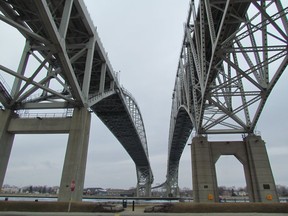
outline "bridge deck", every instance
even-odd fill
[[[149,165],[149,162],[145,151],[145,147],[141,147],[139,146],[141,142],[140,137],[131,118],[131,117],[123,104],[123,98],[117,94],[113,94],[113,95],[103,100],[91,107],[91,108],[111,131],[123,145],[123,146],[134,161],[136,165],[141,167]]]

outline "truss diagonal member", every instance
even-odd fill
[[[216,61],[215,63],[216,55],[215,57],[216,50],[220,48],[220,46],[221,40],[219,43],[220,37],[221,37],[223,33],[223,29],[225,25],[224,24],[227,18],[226,16],[227,16],[229,10],[230,0],[227,0],[225,6],[221,21],[219,27],[214,44],[212,47],[211,55],[212,57],[209,63],[209,67],[207,71],[207,76],[208,78],[205,83],[205,88],[207,91],[209,86],[211,81],[211,79],[214,75],[212,72],[212,71],[215,66]]]
[[[204,92],[204,82],[203,78],[201,74],[201,67],[200,69],[201,61],[201,57],[199,60],[195,46],[192,39],[190,31],[188,27],[186,27],[186,33],[188,45],[187,47],[188,59],[189,59],[188,61],[190,68],[194,67],[195,65],[195,70],[197,73],[197,78],[199,81],[200,86],[201,88],[201,92]],[[195,36],[196,38],[196,34],[194,34]],[[195,76],[194,74],[193,76]],[[192,71],[191,72],[192,74]]]
[[[247,104],[246,95],[245,91],[244,90],[242,79],[240,79],[238,80],[238,84],[241,94],[242,92],[241,96],[242,104]],[[249,112],[248,107],[244,107],[244,112],[246,120],[246,123],[249,128],[251,125],[251,121]],[[236,65],[239,65],[237,57],[235,53],[233,53],[233,58]],[[237,76],[239,73],[237,70],[236,72]],[[252,67],[252,64],[249,66]]]
[[[232,87],[228,85],[226,86],[220,90],[222,93],[222,94],[224,97],[225,102],[228,108],[228,109],[232,110],[232,101],[231,97],[228,96],[233,94],[231,94]],[[232,68],[228,67],[228,72],[227,77],[225,73],[221,73],[220,71],[224,71],[224,69],[223,64],[221,68],[221,69],[217,75],[215,81],[217,80],[220,85],[222,82],[221,78],[223,79],[223,83],[224,82],[231,78],[231,69]],[[215,94],[215,97],[218,97],[218,94]],[[216,83],[215,86],[217,85]],[[211,90],[212,92],[212,89]]]
[[[211,41],[212,42],[212,46],[214,46],[214,44],[216,41],[216,31],[215,33],[214,23],[211,10],[210,0],[205,0],[206,15],[207,15],[209,29]]]
[[[277,53],[269,58],[268,61],[263,64],[257,65],[252,67],[245,71],[242,71],[237,64],[234,63],[226,57],[222,56],[223,60],[227,62],[226,63],[233,68],[238,72],[236,76],[230,77],[232,78],[226,81],[221,84],[216,86],[212,89],[214,93],[215,92],[218,91],[222,88],[227,85],[231,85],[236,82],[236,81],[241,79],[244,77],[249,77],[250,74],[253,73],[254,70],[258,70],[261,67],[265,67],[265,65],[267,65],[281,58],[286,56],[288,52],[287,48],[283,48],[285,49],[281,49],[281,52]],[[251,77],[250,80],[253,80]],[[252,82],[255,83],[255,82],[256,81]],[[260,87],[260,84],[259,85]],[[259,90],[259,87],[258,88]]]
[[[204,132],[221,122],[229,118],[233,119],[236,122],[242,127],[246,130],[250,129],[249,130],[248,132],[252,132],[250,130],[254,131],[246,125],[245,124],[236,114],[239,112],[252,104],[253,104],[261,99],[261,95],[258,95],[250,100],[245,104],[243,104],[237,108],[232,111],[232,112],[228,110],[223,106],[219,103],[218,103],[210,97],[208,100],[215,106],[219,108],[226,115],[223,115],[211,124],[205,128],[203,132]],[[251,127],[253,128],[256,126],[252,124]]]
[[[32,75],[32,76],[28,78],[26,82],[20,90],[20,91],[17,92],[14,96],[14,100],[18,100],[18,99],[21,95],[27,88],[34,79],[39,73],[51,57],[53,55],[50,53],[42,62]]]
[[[256,79],[257,79],[259,84],[260,82],[262,86],[264,86],[269,83],[268,82],[269,78],[268,77],[268,68],[267,67],[263,68],[259,68],[259,73],[255,70],[254,74]],[[243,50],[243,47],[241,42],[239,40],[237,43],[239,47],[250,67],[254,67],[253,66],[252,62],[248,55],[248,53]],[[250,39],[252,46],[256,48],[257,46],[254,34],[252,34],[250,25],[247,25],[248,29],[249,31],[250,29]],[[266,32],[267,30],[265,26],[263,32],[262,30],[263,47],[267,47],[267,36]],[[256,60],[257,65],[259,65],[261,62],[259,54],[259,52],[253,52]],[[264,51],[263,56],[264,54],[264,61],[267,61],[268,56],[267,55],[267,51],[263,50]],[[262,76],[259,75],[261,74]]]
[[[82,90],[83,96],[85,100],[85,103],[87,103],[86,101],[88,100],[89,96],[89,91],[91,83],[91,78],[93,63],[93,59],[95,47],[96,39],[95,37],[91,37],[89,40],[88,45],[87,55],[85,65],[84,77],[82,86]]]
[[[257,82],[252,78],[250,77],[248,73],[244,71],[236,64],[229,59],[223,56],[222,55],[222,59],[229,65],[236,70],[239,74],[240,75],[244,77],[249,81],[256,87],[260,90],[263,90],[263,87]],[[250,71],[252,72],[256,69],[252,70]]]
[[[268,97],[270,94],[273,88],[283,73],[286,68],[287,68],[288,62],[288,55],[286,55],[285,58],[279,66],[276,72],[271,80],[265,93],[262,93],[262,99],[259,105],[253,120],[253,125],[255,126],[258,120],[259,119],[263,109]]]
[[[39,83],[34,81],[28,80],[28,78],[7,68],[2,65],[0,65],[0,70],[2,70],[13,76],[14,76],[26,82],[30,82],[30,84],[36,86],[41,89],[50,93],[56,95],[60,98],[64,99],[64,100],[69,102],[73,104],[74,103],[76,103],[71,98],[67,98],[67,96],[63,95],[60,93],[51,89],[46,87]]]
[[[256,2],[252,1],[254,2],[252,2],[254,5],[269,22],[269,23],[273,25],[273,26],[282,37],[287,41],[288,41],[288,35],[276,24],[274,18],[273,20],[269,14],[268,15],[265,9]],[[282,15],[284,15],[285,16],[283,12]],[[287,9],[288,11],[288,8],[286,8]],[[265,20],[264,21],[265,23]]]
[[[261,68],[260,66],[258,70],[253,70],[253,73],[258,83],[265,88],[266,86],[266,82],[265,84],[264,79],[261,75],[261,74],[263,75],[263,70],[262,66]],[[243,48],[242,42],[238,41],[236,42],[239,48],[240,49],[243,56],[250,68],[253,68],[254,66],[251,59],[248,55]],[[257,65],[261,65],[260,58],[258,53],[254,52],[254,54],[256,61]],[[253,35],[250,35],[252,44],[256,47],[255,41],[254,40]],[[235,52],[234,55],[232,56],[235,56]],[[259,73],[258,71],[259,69]]]
[[[198,119],[200,111],[198,110],[200,109],[199,106],[198,99],[202,97],[201,93],[202,91],[197,88],[197,85],[201,86],[201,80],[199,83],[199,79],[196,78],[195,68],[193,64],[192,55],[194,56],[189,48],[191,47],[189,47],[187,48],[188,58],[188,65],[189,77],[191,80],[191,86],[190,86],[192,94],[192,101],[190,98],[189,102],[190,100],[191,111],[192,113],[191,118],[192,122],[195,127],[198,127],[200,118],[199,120],[199,117]],[[192,46],[191,48],[193,49]]]
[[[238,109],[232,110],[230,110],[225,107],[219,100],[213,100],[212,98],[208,98],[209,102],[220,110],[221,110],[223,114],[221,118],[218,118],[218,121],[214,121],[214,123],[209,125],[210,126],[205,127],[206,130],[214,126],[221,121],[226,120],[224,119],[230,118],[234,120],[236,122],[242,127],[245,128],[245,124],[239,117],[235,116],[236,112],[234,112]],[[216,97],[215,99],[217,99]],[[238,111],[240,111],[239,109]]]
[[[33,32],[28,28],[18,23],[7,17],[0,14],[0,20],[1,20],[6,23],[14,27],[19,30],[22,34],[30,37],[44,44],[49,45],[51,44],[50,41],[34,32]]]
[[[261,13],[258,11],[255,15],[250,18],[251,19],[244,21],[241,27],[240,27],[232,34],[221,43],[221,47],[224,48],[231,46],[231,44],[238,40],[241,40],[248,36],[250,34],[248,30],[244,30],[244,29],[249,23],[252,27],[252,33],[253,33],[270,24],[268,20],[261,21],[261,22],[255,25],[252,24],[252,22],[256,20]],[[287,13],[288,8],[287,10],[286,8],[286,12],[281,8],[283,10],[271,16],[272,20],[276,21],[278,19],[283,17],[285,13]],[[269,32],[266,33],[271,35],[279,40],[283,40],[281,41],[284,42],[286,41],[274,35]],[[268,3],[266,7],[268,7],[273,4],[274,1],[272,1]]]
[[[35,4],[39,12],[40,18],[47,32],[48,32],[49,38],[54,45],[62,67],[63,67],[63,71],[68,81],[69,85],[70,85],[74,96],[76,100],[77,101],[83,104],[85,100],[84,99],[81,93],[81,90],[79,86],[76,78],[69,58],[66,51],[65,42],[62,38],[55,23],[46,1],[44,0],[36,0]]]
[[[74,0],[66,0],[65,3],[64,9],[63,12],[61,21],[59,29],[59,34],[60,34],[62,38],[66,38],[67,31],[69,24],[70,17],[71,13]]]
[[[222,122],[218,122],[216,123],[224,126],[228,128],[234,129],[236,131],[244,131],[243,128],[237,125],[232,124],[230,123]],[[212,123],[217,121],[217,119],[212,117],[209,118],[205,116],[203,117],[206,121],[207,119],[207,123],[209,122],[213,122]],[[208,131],[207,131],[208,133],[210,132]]]
[[[287,12],[286,15],[285,14],[285,10],[284,12],[283,7],[281,1],[275,1],[276,6],[279,12],[280,10],[282,14],[281,16],[281,20],[286,33],[287,36],[288,34],[288,23]],[[287,11],[287,7],[286,10]]]

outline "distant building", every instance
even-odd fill
[[[124,197],[134,197],[136,193],[136,189],[134,188],[128,190],[122,189],[107,189],[107,196]]]
[[[18,187],[14,186],[7,185],[3,185],[2,190],[1,188],[1,193],[10,194],[15,194],[20,192],[20,189]]]
[[[236,192],[237,196],[247,196],[249,194],[247,192],[243,191],[236,191],[235,194]]]
[[[83,191],[83,195],[88,195],[99,196],[103,196],[107,195],[107,190],[102,188],[96,187],[98,188],[85,188]]]

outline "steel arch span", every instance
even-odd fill
[[[149,158],[148,152],[148,148],[144,124],[140,110],[134,98],[127,90],[122,87],[114,92],[115,93],[108,96],[104,98],[97,103],[90,107],[91,108],[116,137],[126,150],[132,159],[135,163],[136,167],[137,181],[137,189],[138,196],[150,196],[151,190],[151,185],[153,182],[153,176],[148,158]],[[120,104],[126,104],[124,106]]]
[[[17,113],[17,117],[21,118],[20,112],[28,113],[33,110],[40,113],[39,119],[45,120],[46,116],[41,116],[41,112],[60,112],[64,110],[81,110],[78,114],[86,117],[89,124],[90,111],[94,112],[105,124],[121,143],[135,163],[136,167],[138,195],[149,196],[153,177],[149,159],[146,135],[142,117],[138,105],[130,93],[122,88],[112,67],[105,50],[83,0],[65,0],[61,1],[55,0],[0,0],[0,20],[13,28],[21,34],[25,40],[22,55],[17,69],[10,67],[1,61],[0,66],[0,90],[0,104],[2,109],[9,110],[13,113]],[[83,187],[86,162],[85,153],[87,149],[86,144],[88,135],[82,141],[84,153],[78,153],[79,162],[73,168],[79,171],[78,167],[84,168],[77,176]],[[74,173],[66,169],[67,176],[62,174],[61,185],[69,185]],[[67,122],[71,118],[70,111],[61,116]],[[79,200],[83,195],[80,187],[76,200]],[[0,172],[0,186],[4,177],[5,172]],[[64,200],[70,194],[65,187],[66,193]],[[61,132],[68,132],[67,128],[61,128]],[[53,132],[61,133],[54,128]],[[77,151],[70,150],[77,155]],[[78,145],[75,140],[74,145]]]
[[[173,95],[173,102],[170,127],[167,184],[177,189],[179,183],[168,178],[169,174],[177,170],[182,151],[178,151],[177,160],[172,160],[172,149],[183,148],[183,141],[189,139],[190,133],[184,133],[179,137],[178,121],[180,121],[181,115],[175,115],[181,107],[185,107],[191,120],[190,128],[195,130],[197,135],[238,133],[246,134],[253,133],[266,101],[277,81],[286,69],[288,61],[288,26],[287,17],[288,11],[287,2],[278,0],[250,0],[246,1],[234,0],[223,1],[217,0],[207,0],[199,1],[197,9],[194,0],[190,4],[179,61]]]
[[[171,197],[171,194],[179,194],[178,185],[178,173],[180,158],[189,137],[193,128],[191,117],[188,112],[186,107],[182,105],[177,109],[175,113],[171,113],[170,126],[170,132],[168,152],[168,159],[167,164],[168,164],[165,184],[166,190],[166,195]],[[173,111],[173,107],[179,105],[179,101],[175,100],[172,106]]]

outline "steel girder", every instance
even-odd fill
[[[91,109],[102,119],[128,152],[136,164],[139,189],[144,186],[149,188],[153,182],[153,178],[148,156],[148,151],[145,131],[140,111],[131,94],[122,90],[95,28],[85,5],[82,0],[7,0],[0,0],[0,20],[18,30],[26,40],[22,56],[16,71],[6,66],[0,62],[0,84],[0,104],[7,109],[28,111],[32,109],[37,110],[54,110],[81,107]],[[106,107],[109,103],[110,109],[102,112]],[[114,116],[107,120],[105,115]],[[146,195],[150,193],[148,188]],[[12,86],[11,90],[8,85]]]
[[[197,11],[193,0],[190,5],[177,72],[173,97],[170,127],[168,164],[178,164],[183,151],[178,151],[177,159],[174,163],[172,159],[172,149],[183,148],[191,133],[184,133],[179,137],[179,126],[188,130],[194,129],[196,134],[243,133],[252,133],[259,118],[266,101],[274,86],[286,68],[288,61],[288,41],[287,2],[278,0],[230,0],[226,1],[218,0],[200,0]],[[183,109],[187,112],[184,122],[190,120],[192,124],[185,127],[177,122],[183,118]],[[171,184],[175,184],[169,176],[176,169],[168,165],[167,180]]]

